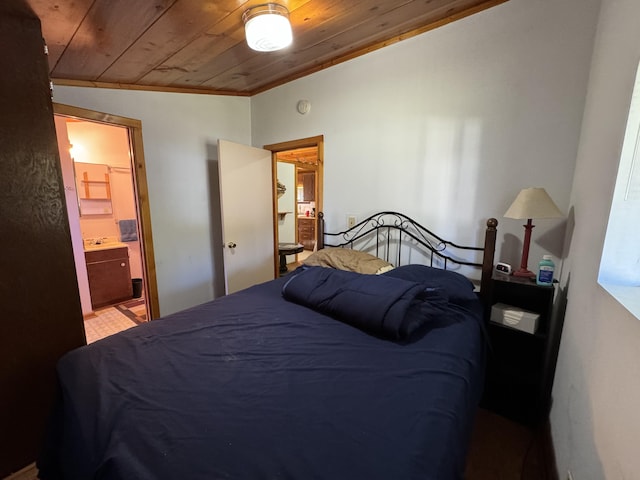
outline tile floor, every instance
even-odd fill
[[[89,344],[108,336],[136,326],[136,323],[131,320],[112,306],[107,308],[101,309],[95,311],[96,317],[89,318],[84,321],[87,344]]]

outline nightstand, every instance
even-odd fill
[[[482,402],[483,407],[523,424],[534,425],[546,420],[551,406],[551,393],[562,329],[563,317],[553,315],[555,286],[538,286],[533,279],[495,274],[492,280],[491,304],[500,303],[539,314],[537,330],[532,334],[489,321],[487,325],[490,344],[488,356],[484,395]]]

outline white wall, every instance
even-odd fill
[[[346,226],[346,213],[356,214],[359,218],[382,209],[395,209],[406,213],[443,235],[474,243],[481,239],[485,219],[494,216],[500,221],[499,259],[519,265],[523,233],[522,222],[501,217],[522,187],[544,186],[561,209],[567,211],[599,0],[512,0],[484,12],[252,97],[252,126],[254,147],[321,134],[325,135],[324,204],[328,230],[335,231]],[[533,235],[529,266],[534,266],[545,252],[561,256],[564,223],[556,220],[538,220]],[[295,111],[299,99],[309,99],[312,110],[303,117]]]
[[[209,300],[224,290],[221,255],[215,245],[221,245],[217,179],[217,139],[225,139],[250,145],[250,102],[248,98],[99,89],[56,86],[54,90],[54,101],[61,103],[141,120],[147,173],[160,306],[163,315]]]
[[[580,144],[571,198],[571,207],[575,216],[575,228],[567,243],[570,247],[568,259],[565,263],[562,281],[569,284],[569,295],[554,391],[554,404],[551,417],[558,466],[562,479],[570,467],[576,480],[605,479],[634,479],[640,476],[640,456],[637,451],[640,434],[640,322],[619,304],[597,284],[598,269],[621,149],[636,70],[640,56],[640,38],[638,26],[640,3],[636,0],[603,0],[594,51]],[[629,242],[638,243],[637,233],[628,237]]]

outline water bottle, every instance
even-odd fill
[[[538,273],[536,280],[537,285],[546,286],[552,286],[553,284],[554,269],[555,267],[554,263],[551,258],[551,255],[544,255],[542,260],[539,262],[539,266]]]

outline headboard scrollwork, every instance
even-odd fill
[[[487,299],[493,267],[496,236],[498,221],[491,217],[486,224],[484,246],[472,246],[460,245],[442,238],[406,215],[391,211],[385,211],[373,215],[344,231],[335,233],[326,232],[323,212],[318,213],[318,248],[333,247],[349,248],[366,251],[397,266],[409,263],[422,263],[445,269],[455,269],[463,266],[481,269],[480,295]]]

